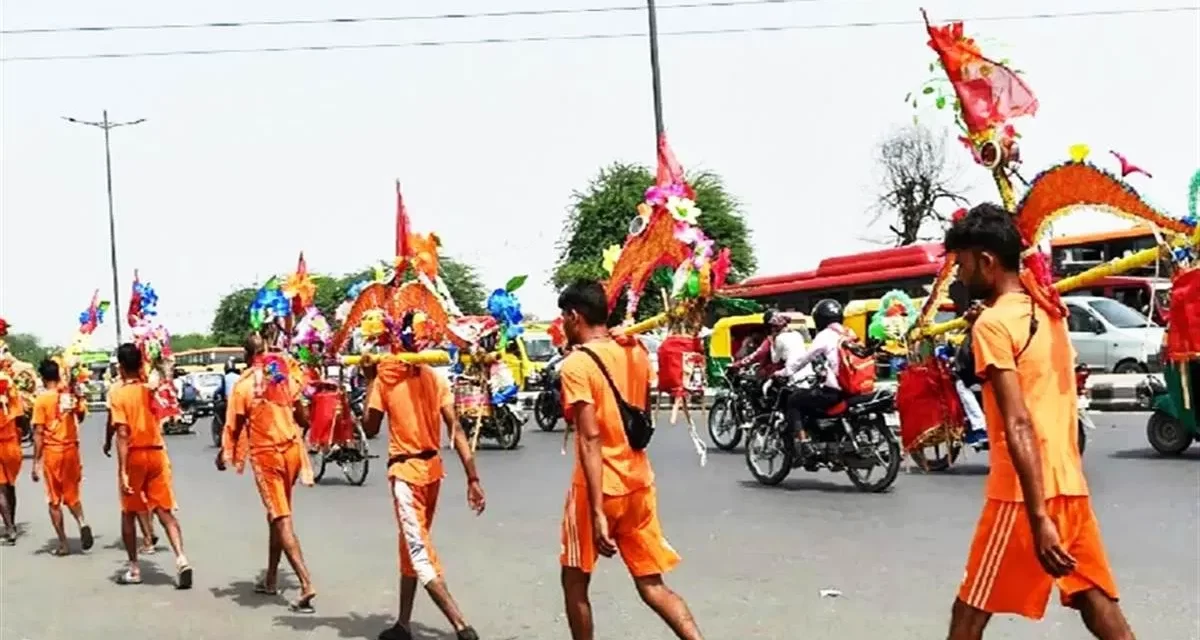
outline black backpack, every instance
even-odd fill
[[[618,407],[624,431],[630,446],[636,451],[644,450],[648,445],[654,432],[652,413],[650,406],[649,384],[647,387],[647,405],[646,409],[640,409],[630,404],[623,398],[606,368],[596,353],[586,347],[580,347],[580,351],[584,352],[593,360],[604,376],[613,394]]]

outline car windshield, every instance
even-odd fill
[[[223,382],[223,375],[218,373],[203,373],[193,375],[192,380],[193,385],[198,387],[213,388],[222,386]]]
[[[1088,301],[1089,306],[1105,318],[1111,324],[1120,329],[1141,328],[1155,326],[1145,316],[1131,308],[1116,301],[1104,299]]]
[[[525,336],[524,341],[527,356],[531,361],[538,362],[548,362],[558,353],[551,340],[548,336],[537,336],[535,337]]]

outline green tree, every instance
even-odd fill
[[[215,340],[209,335],[202,333],[188,333],[182,334],[172,335],[170,340],[172,351],[177,352],[195,349],[199,349],[218,346]]]
[[[56,349],[51,346],[41,344],[40,339],[34,335],[25,333],[12,333],[4,338],[9,350],[16,359],[36,365]]]
[[[654,176],[649,168],[634,164],[615,163],[602,169],[583,191],[575,191],[562,236],[557,244],[558,256],[551,282],[558,289],[581,277],[603,279],[602,254],[608,246],[623,243],[638,204],[643,202],[645,191],[654,183]],[[756,260],[750,240],[750,233],[740,211],[740,204],[726,189],[721,177],[711,172],[700,172],[687,176],[696,194],[696,202],[702,213],[699,219],[700,225],[717,246],[730,248],[732,267],[729,280],[735,282],[749,275],[756,268]],[[644,318],[662,310],[660,285],[652,279],[647,285],[639,305],[639,318]]]

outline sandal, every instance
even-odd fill
[[[132,569],[128,569],[117,578],[117,584],[122,585],[133,585],[142,584],[142,578],[140,573],[135,573]]]
[[[313,593],[312,594],[304,595],[294,602],[289,604],[289,610],[295,613],[310,614],[314,614],[316,611],[312,604],[317,594]]]
[[[180,566],[177,570],[176,583],[176,589],[181,590],[186,590],[192,588],[193,576],[193,571],[189,564]]]
[[[52,556],[59,557],[64,557],[70,555],[70,550],[62,548],[55,548],[50,552]]]
[[[8,533],[0,536],[0,546],[16,546],[16,538],[14,534]]]
[[[278,590],[274,587],[268,587],[264,581],[259,581],[254,584],[253,593],[261,595],[274,596],[278,595]]]
[[[91,527],[88,525],[84,525],[80,530],[82,550],[87,551],[93,547],[95,541]]]

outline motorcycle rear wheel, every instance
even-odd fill
[[[496,425],[498,434],[497,440],[502,449],[509,450],[516,449],[520,441],[522,430],[522,426],[520,422],[517,418],[510,410],[505,409],[497,417],[501,424]]]
[[[708,431],[710,439],[717,448],[723,451],[733,451],[742,440],[741,425],[736,423],[731,397],[726,396],[717,398],[709,410],[707,418]]]
[[[770,416],[765,416],[756,422],[747,435],[745,454],[748,469],[758,483],[768,486],[774,486],[779,484],[789,475],[794,463],[795,455],[794,446],[789,437],[790,430],[781,429],[770,421]],[[759,463],[761,458],[768,458],[779,465],[771,464],[771,470],[765,470]]]
[[[863,492],[879,493],[885,491],[896,481],[901,465],[901,449],[899,443],[891,435],[882,417],[878,417],[868,425],[860,428],[857,435],[867,435],[874,448],[875,454],[879,456],[885,466],[884,473],[877,480],[871,481],[871,477],[878,465],[866,470],[847,467],[846,472],[852,483]],[[879,446],[887,443],[883,448]]]
[[[558,412],[550,406],[553,400],[544,397],[545,392],[541,392],[536,398],[534,404],[534,418],[540,429],[546,432],[551,432],[555,430],[559,417]]]

